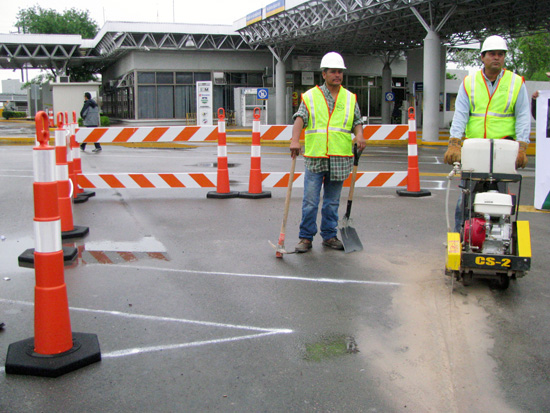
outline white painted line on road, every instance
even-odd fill
[[[103,314],[121,317],[155,321],[174,322],[212,327],[217,327],[244,330],[258,331],[261,333],[242,336],[185,343],[171,344],[119,350],[101,354],[102,358],[113,358],[162,351],[194,347],[253,339],[264,337],[277,334],[289,334],[294,332],[290,329],[264,328],[212,322],[183,319],[178,318],[126,313],[121,312],[73,307],[68,307],[72,311],[88,312],[98,314]],[[35,306],[32,302],[4,299],[0,299],[0,303],[4,303],[13,305]],[[5,371],[5,367],[0,367],[0,374]]]
[[[122,267],[143,270],[149,270],[182,273],[194,274],[215,275],[245,277],[255,278],[274,279],[311,282],[337,284],[357,284],[370,285],[393,286],[398,286],[402,285],[401,283],[393,282],[370,281],[362,280],[338,279],[326,278],[312,278],[297,276],[275,275],[253,274],[243,273],[220,272],[176,269],[141,266],[125,265]],[[92,265],[102,265],[100,264],[89,264]]]

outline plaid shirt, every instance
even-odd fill
[[[305,157],[305,167],[311,172],[318,173],[330,171],[330,179],[336,181],[343,181],[348,178],[353,166],[353,157],[328,156],[330,158],[317,158]],[[309,115],[308,111],[304,102],[302,101],[297,111],[293,116],[293,121],[297,117],[302,117],[304,124],[304,128],[306,128],[308,123]],[[331,114],[334,108],[335,101],[325,83],[319,88],[324,94]],[[360,110],[358,105],[356,102],[352,130],[358,125],[362,125]]]

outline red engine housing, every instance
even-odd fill
[[[481,249],[486,238],[485,219],[481,218],[474,218],[465,221],[464,230],[464,239],[467,243],[470,239],[470,231],[471,233],[471,246],[477,247]]]

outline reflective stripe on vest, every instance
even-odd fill
[[[515,126],[516,121],[514,112],[517,99],[523,82],[523,78],[509,71],[505,70],[492,96],[489,95],[489,91],[485,78],[480,70],[473,75],[467,76],[464,81],[464,88],[469,98],[470,106],[470,117],[467,124],[465,133],[467,138],[484,138],[497,139],[509,136],[516,137]]]
[[[353,124],[356,101],[356,96],[341,86],[335,102],[333,112],[329,113],[328,103],[322,91],[318,86],[311,89],[302,95],[302,99],[307,107],[309,114],[308,123],[305,132],[305,148],[304,157],[352,156],[352,140],[351,133]]]

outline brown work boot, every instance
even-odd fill
[[[300,240],[298,244],[296,245],[295,250],[298,253],[304,253],[309,251],[312,247],[312,241],[308,239],[302,238],[300,238]]]
[[[342,243],[337,237],[334,237],[329,239],[323,240],[322,244],[325,246],[338,250],[344,250],[344,247]]]

